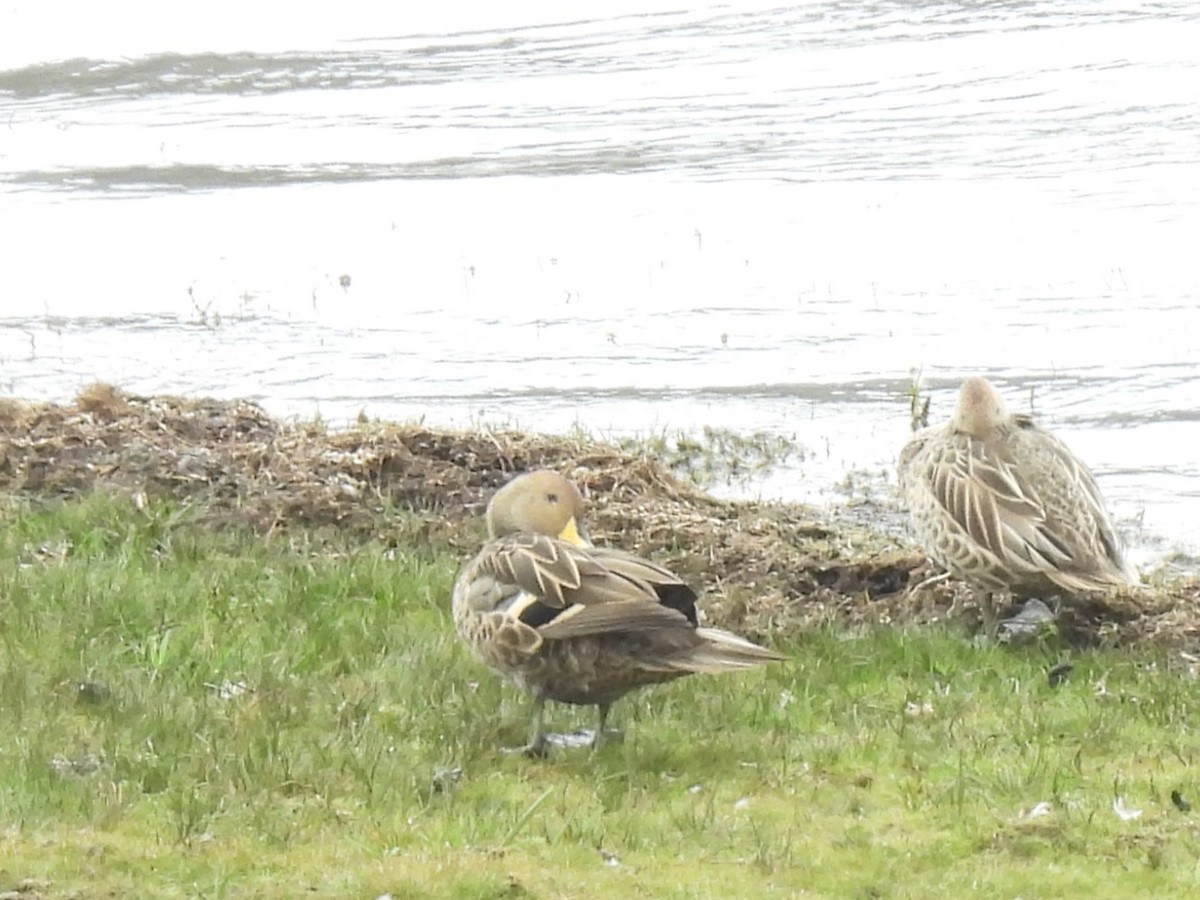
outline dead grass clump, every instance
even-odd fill
[[[128,413],[129,405],[124,394],[111,384],[97,382],[89,385],[80,390],[75,399],[75,405],[82,412],[89,413],[101,421],[110,421]]]
[[[15,433],[26,429],[42,407],[40,404],[33,404],[7,397],[0,397],[0,432],[9,433]]]
[[[707,592],[708,619],[755,637],[784,634],[819,624],[932,623],[973,605],[968,588],[950,581],[909,595],[909,588],[932,572],[919,553],[871,530],[863,517],[843,519],[796,505],[717,500],[669,472],[648,449],[622,448],[576,436],[551,436],[492,430],[442,431],[411,425],[364,423],[333,432],[318,424],[282,424],[248,401],[130,396],[106,385],[92,385],[67,406],[0,401],[0,491],[57,498],[100,488],[194,503],[209,523],[245,525],[265,535],[282,529],[336,527],[340,533],[395,542],[418,542],[464,554],[477,546],[482,536],[481,513],[489,495],[515,473],[545,466],[574,477],[590,499],[589,524],[595,538],[659,560]],[[1118,643],[1200,636],[1195,584],[1158,589],[1136,607],[1080,607],[1064,618],[1064,627],[1091,641],[1113,632]],[[410,511],[402,530],[396,510]]]

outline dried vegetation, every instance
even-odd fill
[[[64,497],[98,489],[126,493],[136,502],[146,496],[166,496],[192,507],[198,520],[213,526],[245,526],[263,535],[297,529],[337,529],[340,533],[464,554],[481,540],[480,513],[491,492],[516,472],[543,466],[561,470],[577,480],[590,497],[589,521],[593,537],[663,561],[708,591],[706,610],[710,620],[753,636],[786,633],[824,623],[852,626],[873,622],[924,623],[958,615],[973,621],[977,607],[969,587],[950,581],[909,591],[934,572],[917,551],[856,523],[864,521],[795,505],[717,500],[665,468],[651,447],[618,447],[576,436],[553,436],[489,430],[445,431],[410,425],[365,422],[336,431],[318,423],[283,423],[250,402],[162,396],[137,397],[99,383],[83,390],[71,405],[38,404],[0,398],[0,491],[37,498]],[[1073,604],[1060,625],[1070,638],[1124,644],[1150,640],[1191,645],[1200,635],[1199,584],[1190,582],[1156,586],[1133,595]]]

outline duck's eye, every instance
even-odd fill
[[[559,498],[557,494],[552,492],[546,494],[546,498],[548,502],[552,504],[556,504]]]

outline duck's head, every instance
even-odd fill
[[[951,420],[955,429],[976,438],[983,438],[1003,422],[1007,414],[1002,398],[988,380],[982,377],[972,377],[965,380],[960,387],[957,406]]]
[[[487,509],[486,518],[489,534],[493,539],[513,533],[538,533],[556,537],[579,546],[588,546],[590,541],[583,523],[584,500],[575,484],[560,474],[549,470],[539,470],[518,476],[503,487],[492,497]]]

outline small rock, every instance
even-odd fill
[[[71,757],[61,753],[56,753],[49,761],[48,765],[53,772],[61,777],[76,776],[81,777],[90,775],[98,771],[103,763],[103,756],[92,753],[86,753]]]
[[[1056,619],[1055,615],[1045,603],[1036,598],[1029,599],[1019,612],[1014,616],[1001,621],[999,625],[999,638],[1004,641],[1015,641],[1031,638],[1037,635],[1046,624],[1051,623]]]
[[[244,681],[235,681],[224,680],[220,684],[206,683],[205,686],[214,691],[220,700],[230,700],[239,696],[252,690]]]
[[[446,791],[459,781],[463,771],[461,767],[436,767],[432,773],[431,783],[434,793],[442,793]]]
[[[553,746],[571,749],[593,746],[597,736],[593,729],[582,728],[573,732],[565,733],[545,733],[546,743]]]
[[[79,702],[90,705],[94,705],[104,702],[110,695],[110,690],[105,683],[98,681],[83,681],[76,685],[76,695]]]

